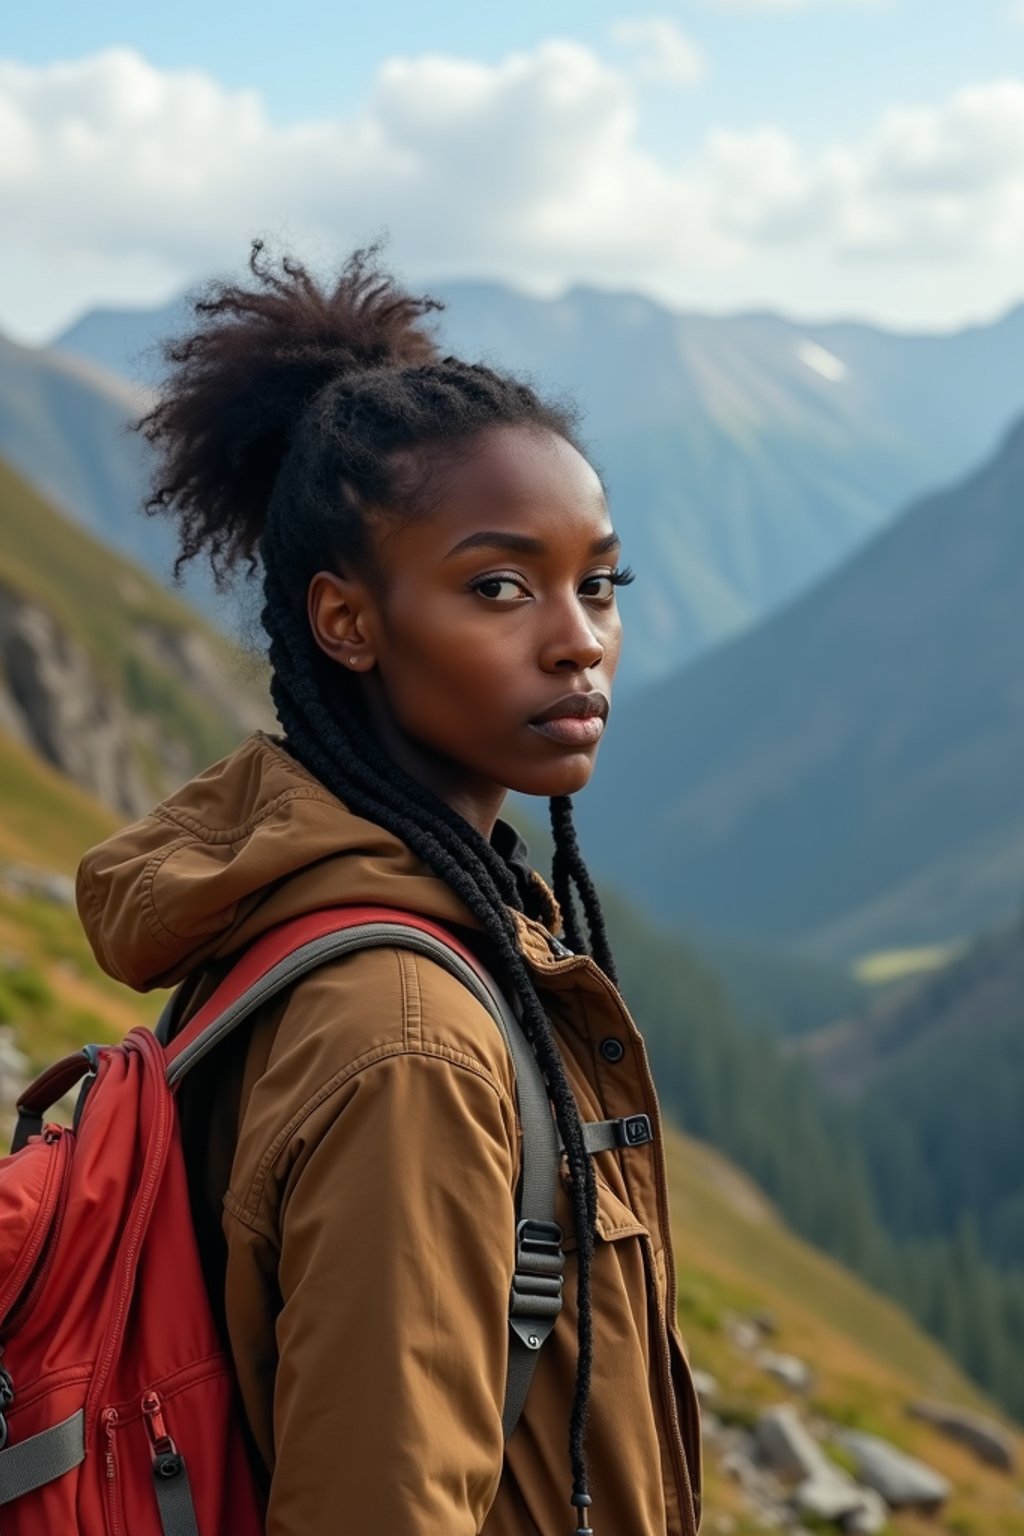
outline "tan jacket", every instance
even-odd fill
[[[207,1270],[230,1342],[254,1449],[269,1486],[268,1536],[566,1536],[574,1529],[567,1436],[576,1365],[575,1225],[564,1185],[557,1214],[566,1235],[565,1305],[540,1357],[521,1422],[506,1445],[502,1431],[520,1136],[512,1066],[502,1038],[482,1005],[439,965],[404,950],[379,948],[327,963],[268,1004],[185,1085],[184,1134]],[[79,913],[101,966],[139,991],[191,979],[185,1017],[208,995],[235,952],[275,923],[324,905],[366,902],[413,910],[483,938],[462,902],[394,835],[352,814],[269,735],[259,732],[142,818],[85,855],[77,879]],[[643,1147],[595,1154],[600,1209],[593,1277],[595,1340],[588,1442],[597,1536],[693,1536],[698,1515],[700,1467],[698,1409],[674,1318],[675,1278],[658,1107],[643,1042],[617,993],[589,957],[558,957],[545,928],[516,914],[521,947],[557,1036],[583,1118],[650,1115],[656,1139]]]

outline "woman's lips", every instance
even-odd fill
[[[604,730],[604,721],[599,714],[586,717],[561,716],[551,720],[531,723],[530,728],[554,741],[567,746],[585,746],[595,744],[600,738]]]

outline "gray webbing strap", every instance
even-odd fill
[[[523,1410],[541,1347],[552,1330],[562,1304],[564,1257],[561,1246],[562,1232],[555,1220],[555,1193],[559,1177],[560,1157],[559,1139],[544,1081],[535,1055],[519,1023],[520,1002],[517,995],[515,1015],[502,995],[497,993],[498,1018],[514,1063],[518,1106],[523,1133],[522,1169],[519,1190],[515,1264],[509,1314],[510,1334],[503,1427],[506,1440],[512,1434]]]
[[[608,1120],[580,1122],[585,1150],[590,1154],[605,1151],[635,1147],[644,1145],[652,1140],[653,1134],[649,1117],[643,1113]]]
[[[185,1463],[179,1455],[160,1457],[153,1467],[155,1491],[163,1536],[199,1536],[199,1532],[191,1490]]]
[[[494,981],[466,962],[457,952],[429,933],[401,922],[368,922],[325,935],[301,946],[277,964],[222,1013],[168,1068],[167,1081],[173,1088],[193,1066],[269,998],[317,966],[364,948],[386,946],[410,949],[442,965],[477,997],[500,1029],[514,1062],[518,1110],[523,1131],[522,1164],[519,1187],[514,1275],[509,1304],[509,1359],[503,1425],[506,1439],[513,1431],[521,1414],[541,1346],[550,1333],[562,1304],[562,1234],[554,1219],[560,1159],[559,1138],[540,1067],[516,1017]],[[156,1029],[164,1043],[177,994],[168,1001]]]
[[[0,1454],[0,1506],[5,1504],[58,1478],[80,1464],[85,1456],[84,1433],[84,1410],[80,1410],[66,1420],[19,1443],[7,1446]]]
[[[589,1153],[614,1149],[622,1145],[618,1134],[620,1123],[617,1119],[597,1122],[584,1122],[582,1126],[585,1150]]]

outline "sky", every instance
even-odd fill
[[[384,235],[388,265],[411,284],[472,275],[551,295],[578,284],[647,294],[676,308],[718,313],[768,307],[804,319],[857,317],[902,330],[947,329],[990,320],[1024,298],[1024,0],[680,0],[650,7],[621,0],[520,1],[514,6],[450,0],[378,0],[356,7],[301,0],[140,7],[122,0],[41,4],[9,7],[0,27],[0,330],[23,343],[47,342],[89,307],[161,304],[206,277],[239,271],[256,234],[326,271],[357,245]]]

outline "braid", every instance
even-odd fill
[[[614,984],[618,985],[617,974],[598,894],[579,848],[572,813],[572,798],[566,795],[552,798],[550,803],[552,828],[555,844],[553,863],[553,884],[556,897],[563,912],[567,942],[577,952],[584,948],[575,911],[570,882],[576,885],[583,904],[590,942],[589,951],[600,967]]]
[[[572,887],[582,901],[593,957],[611,979],[616,977],[598,899],[578,848],[568,796],[552,799],[554,899],[538,876],[522,895],[511,870],[487,838],[385,752],[370,727],[358,685],[320,650],[307,619],[306,598],[313,575],[326,566],[375,571],[371,523],[429,515],[446,461],[486,428],[525,426],[555,434],[579,449],[572,405],[546,403],[526,384],[484,365],[442,355],[424,320],[440,303],[406,294],[375,267],[376,245],[354,252],[332,288],[320,287],[299,264],[286,258],[276,270],[255,241],[249,263],[256,285],[215,284],[195,303],[195,329],[164,347],[171,372],[158,404],[136,425],[159,452],[157,479],[145,510],[173,514],[179,520],[180,552],[173,573],[206,548],[218,587],[242,560],[263,567],[262,624],[269,641],[272,698],[290,750],[347,808],[394,833],[451,887],[485,931],[521,1008],[522,1027],[540,1067],[566,1155],[577,1240],[577,1368],[569,1431],[572,1497],[583,1536],[591,1530],[585,1436],[593,1357],[591,1282],[597,1202],[595,1175],[558,1044],[519,948],[512,911],[555,925],[557,900],[571,948],[584,950]]]

